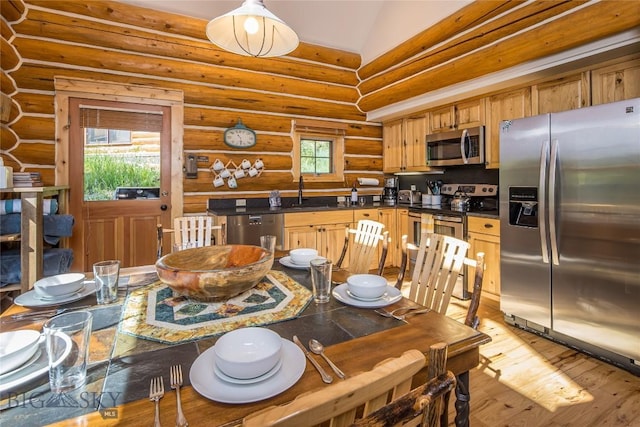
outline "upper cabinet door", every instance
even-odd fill
[[[592,101],[593,105],[603,104],[640,97],[640,58],[601,68],[592,71]]]
[[[590,80],[590,73],[584,72],[542,83],[532,86],[532,115],[554,113],[586,107],[591,104]]]
[[[403,171],[405,167],[404,158],[403,120],[399,120],[394,122],[385,123],[383,127],[383,145],[384,149],[383,154],[383,171],[386,173],[390,173]]]
[[[531,116],[531,87],[527,87],[504,93],[497,94],[487,98],[486,111],[486,119],[487,123],[485,135],[485,156],[487,168],[499,168],[499,162],[500,144],[499,140],[500,134],[500,125],[503,120],[511,120]]]

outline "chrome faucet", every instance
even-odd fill
[[[298,204],[300,207],[303,203],[303,193],[302,191],[304,187],[303,177],[301,175],[299,179],[298,199]]]

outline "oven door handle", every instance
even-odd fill
[[[448,222],[462,223],[463,221],[461,217],[453,216],[437,215],[433,215],[434,220],[436,220]]]

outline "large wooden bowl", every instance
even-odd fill
[[[165,255],[156,262],[156,268],[160,280],[178,293],[202,301],[217,301],[227,299],[243,292],[255,286],[273,266],[274,254],[258,246],[244,245],[219,245],[184,250]]]

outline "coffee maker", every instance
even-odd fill
[[[385,186],[384,184],[383,192],[382,196],[383,204],[389,206],[395,206],[397,202],[398,190],[398,186],[399,182],[397,177],[388,177],[384,179]]]

